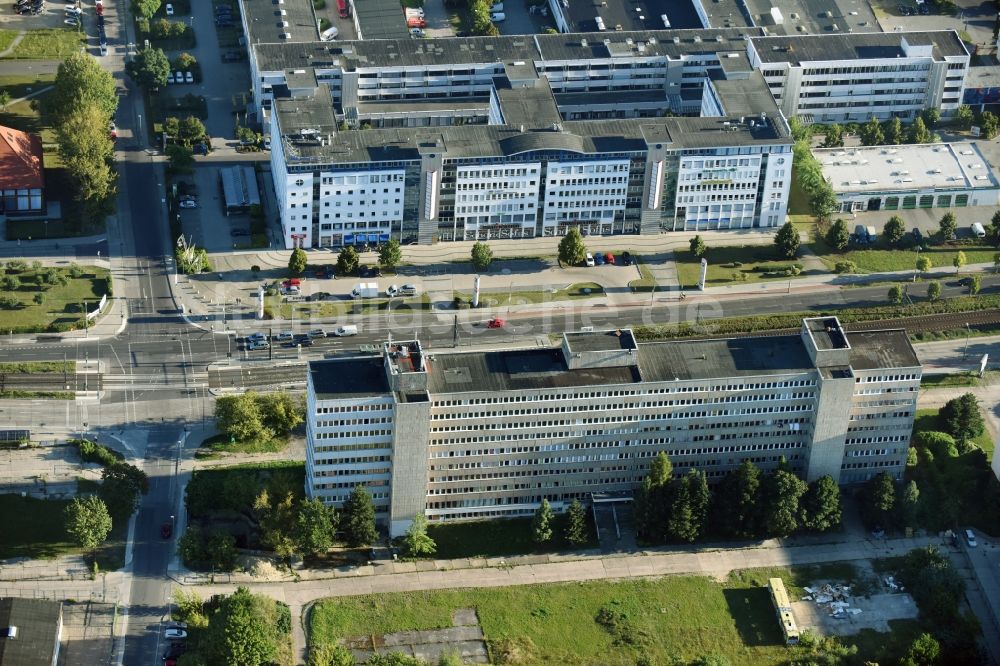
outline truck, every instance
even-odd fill
[[[341,18],[349,18],[349,6],[347,0],[337,0],[338,13]]]
[[[358,334],[358,327],[355,325],[344,325],[337,328],[333,333],[335,336],[340,337],[353,336]]]
[[[368,283],[360,283],[355,286],[351,293],[352,297],[357,299],[360,298],[375,298],[379,296],[378,284],[374,282]]]

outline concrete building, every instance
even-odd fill
[[[544,498],[559,511],[573,500],[604,492],[630,494],[647,472],[651,459],[662,451],[669,455],[678,474],[699,468],[713,483],[747,459],[769,471],[784,457],[796,473],[809,480],[828,474],[841,483],[860,483],[885,470],[899,479],[905,464],[921,374],[920,364],[903,330],[845,333],[835,317],[804,319],[800,335],[638,343],[629,330],[564,334],[561,348],[479,352],[426,353],[417,341],[388,344],[382,355],[311,362],[307,395],[307,494],[339,507],[353,488],[362,483],[372,492],[380,520],[397,536],[419,512],[434,521],[530,515]]]
[[[996,206],[1000,200],[1000,184],[976,143],[952,143],[825,149],[813,150],[825,178],[830,182],[840,204],[840,212],[964,207],[973,206]]]
[[[57,601],[11,597],[0,597],[0,666],[54,666],[58,663],[62,630],[62,603]]]
[[[0,126],[0,215],[37,215],[45,212],[44,185],[43,152],[42,142],[40,136]]]
[[[777,103],[786,117],[798,116],[808,123],[830,123],[863,122],[873,117],[883,120],[895,117],[910,121],[923,109],[938,108],[943,116],[951,115],[962,103],[966,75],[971,57],[955,31],[933,32],[871,33],[749,37],[748,55],[753,66],[762,72]]]

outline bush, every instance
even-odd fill
[[[117,464],[124,459],[123,455],[98,443],[83,439],[79,439],[71,442],[77,446],[81,459],[85,462],[97,463],[105,467],[111,467]]]
[[[834,268],[836,273],[841,274],[850,274],[857,273],[857,265],[852,261],[842,261],[836,263]]]

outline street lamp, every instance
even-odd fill
[[[969,323],[966,323],[965,325],[967,333],[965,343],[963,354],[963,361],[966,360],[967,356],[970,334],[971,336],[971,331]]]

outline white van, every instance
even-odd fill
[[[974,532],[970,529],[965,529],[965,536],[967,543],[968,547],[973,548],[977,547],[977,543]]]
[[[266,350],[270,348],[270,344],[266,341],[258,340],[251,340],[248,345],[248,349],[252,351],[255,350]]]
[[[321,39],[324,41],[332,41],[338,36],[339,32],[338,28],[334,26],[329,28],[325,30],[321,33]]]
[[[354,336],[358,334],[358,327],[355,325],[346,325],[338,327],[334,332],[334,335],[338,337]]]
[[[499,2],[492,5],[490,9],[490,13],[500,13],[504,12],[504,6],[503,2]]]
[[[505,14],[501,12],[497,12],[492,14],[491,12],[490,19],[493,23],[497,23],[505,21]]]
[[[978,238],[982,239],[986,237],[986,233],[985,229],[981,223],[976,222],[971,224],[971,228],[973,235]]]

